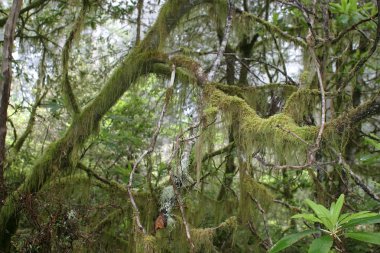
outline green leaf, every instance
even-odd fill
[[[377,215],[378,214],[367,211],[362,211],[357,213],[351,214],[343,214],[339,219],[339,223],[340,225],[348,222],[355,219],[365,218],[372,217]]]
[[[345,224],[342,225],[342,227],[347,228],[353,227],[357,225],[370,224],[380,223],[380,215],[376,215],[376,216],[362,218],[354,219],[350,221]]]
[[[321,237],[314,240],[313,241],[310,246],[308,252],[309,253],[328,253],[333,243],[333,239],[332,237],[328,235],[325,235]]]
[[[292,245],[301,239],[308,235],[320,232],[317,230],[308,230],[298,233],[289,235],[284,237],[277,242],[268,252],[269,253],[275,253],[280,251]]]
[[[342,11],[346,13],[348,9],[347,8],[347,0],[341,0],[341,5]]]
[[[335,224],[338,222],[338,217],[339,219],[340,214],[344,201],[344,194],[341,194],[336,203],[332,203],[335,204],[331,206],[331,208],[330,212],[332,212],[332,223]]]
[[[329,210],[324,207],[324,206],[317,204],[314,202],[308,199],[304,200],[315,213],[325,226],[331,231],[333,230],[334,226],[332,222],[332,216],[329,211]]]
[[[349,232],[351,233],[346,233],[346,236],[353,239],[369,243],[380,245],[380,233],[361,232],[360,232]]]
[[[315,215],[311,214],[310,214],[297,214],[291,217],[292,218],[296,219],[298,218],[302,218],[308,221],[315,222],[323,223],[322,222],[319,218],[315,217]]]

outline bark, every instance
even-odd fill
[[[3,56],[2,63],[0,81],[0,209],[4,202],[6,195],[6,189],[4,179],[4,173],[6,154],[6,149],[5,145],[7,129],[6,123],[7,121],[7,112],[9,101],[11,87],[12,77],[12,51],[14,43],[15,31],[16,24],[17,22],[22,4],[22,0],[14,0],[12,5],[11,10],[5,25],[4,34]]]

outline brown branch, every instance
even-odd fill
[[[261,205],[257,199],[250,195],[249,195],[252,201],[254,201],[258,208],[262,216],[264,225],[264,228],[266,235],[267,238],[266,239],[268,242],[269,249],[271,246],[272,248],[273,242],[269,233],[268,222],[265,212]]]
[[[376,201],[380,202],[380,196],[376,193],[368,186],[366,185],[360,177],[360,176],[354,173],[351,169],[349,165],[344,159],[342,155],[342,154],[339,153],[338,155],[341,163],[344,169],[352,178],[357,185],[369,196]]]

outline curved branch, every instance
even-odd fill
[[[305,48],[307,47],[307,43],[303,40],[293,36],[283,31],[283,30],[267,21],[264,20],[259,17],[254,15],[250,13],[243,12],[243,17],[250,18],[266,27],[269,32],[273,32],[277,34],[282,38],[289,41],[293,42],[294,44],[302,47]]]

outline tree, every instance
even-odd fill
[[[348,1],[226,1],[169,0],[158,4],[147,1],[129,2],[90,0],[62,2],[58,1],[31,1],[22,9],[20,1],[14,0],[14,8],[9,10],[10,3],[1,4],[0,25],[11,19],[4,28],[4,35],[16,30],[15,36],[4,36],[3,52],[18,52],[12,68],[15,74],[10,105],[4,100],[4,117],[13,131],[0,146],[0,165],[5,167],[5,177],[0,166],[0,189],[8,189],[0,214],[0,249],[4,251],[104,251],[119,250],[137,252],[219,251],[224,252],[266,251],[273,246],[273,239],[280,239],[285,228],[297,231],[297,223],[289,219],[296,205],[308,197],[327,207],[342,193],[347,194],[346,209],[354,211],[378,211],[378,175],[373,172],[378,164],[378,135],[380,106],[378,53],[377,48],[380,37],[380,2]],[[10,66],[10,57],[3,53],[3,65]],[[374,246],[357,245],[368,251]],[[283,205],[276,211],[270,206]],[[84,246],[78,245],[80,241],[89,242]],[[12,72],[3,73],[4,78]]]

